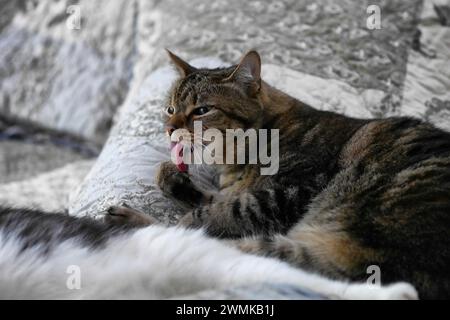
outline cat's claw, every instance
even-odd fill
[[[150,216],[134,209],[130,208],[127,204],[123,206],[113,206],[107,209],[107,213],[104,218],[104,222],[114,225],[121,226],[140,227],[144,227],[153,224],[157,223],[157,220]]]

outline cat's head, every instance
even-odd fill
[[[186,129],[193,133],[194,127],[194,121],[201,121],[204,130],[214,128],[223,132],[227,129],[235,129],[240,128],[244,129],[253,128],[258,129],[262,116],[262,108],[260,100],[262,83],[260,75],[261,69],[261,62],[259,54],[255,51],[248,52],[237,65],[228,68],[208,69],[198,69],[190,65],[179,57],[168,51],[170,57],[180,76],[171,90],[164,110],[165,116],[166,131],[170,136],[175,129]]]

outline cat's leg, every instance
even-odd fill
[[[194,184],[190,179],[188,173],[179,171],[175,164],[169,161],[161,163],[159,171],[156,177],[156,182],[165,195],[180,203],[183,206],[188,209],[193,208],[208,202],[212,199],[213,195],[203,190]]]
[[[104,217],[104,222],[110,224],[119,226],[140,227],[145,227],[159,222],[156,219],[147,214],[141,212],[135,209],[131,208],[124,204],[121,206],[113,206],[108,209],[107,213]]]
[[[347,233],[342,230],[337,222],[333,222],[329,224],[310,224],[301,222],[284,235],[278,234],[271,237],[262,237],[258,236],[241,238],[236,240],[230,240],[229,244],[234,246],[245,252],[265,256],[277,258],[287,262],[292,265],[307,270],[311,270],[335,279],[363,279],[368,278],[371,274],[366,268],[377,261],[379,265],[384,262],[382,253],[370,248],[364,246],[354,239]]]
[[[271,235],[277,233],[286,231],[287,226],[295,222],[297,209],[294,204],[296,193],[287,192],[284,188],[274,187],[270,189],[258,190],[248,190],[238,194],[234,194],[227,196],[215,197],[212,202],[194,209],[183,217],[180,221],[181,225],[193,228],[203,227],[208,234],[218,237],[233,238],[258,234]],[[288,208],[289,212],[283,212],[283,207]]]

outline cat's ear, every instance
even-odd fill
[[[185,77],[194,72],[198,70],[197,69],[176,55],[171,52],[170,50],[166,49],[167,52],[172,62],[182,77]]]
[[[259,54],[254,50],[252,50],[245,54],[239,63],[230,75],[223,81],[237,81],[246,84],[251,84],[253,89],[255,89],[257,93],[261,86],[261,59]]]

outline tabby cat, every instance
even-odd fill
[[[373,264],[380,268],[382,282],[408,281],[416,287],[421,298],[450,298],[450,185],[450,134],[419,120],[403,117],[394,117],[383,119],[355,119],[331,112],[317,110],[274,88],[260,78],[261,62],[257,52],[250,50],[237,65],[228,68],[208,69],[197,69],[173,54],[169,54],[181,77],[174,85],[166,108],[168,135],[181,127],[192,132],[194,120],[201,120],[204,128],[216,128],[223,132],[230,128],[279,129],[279,171],[274,175],[261,175],[259,165],[218,165],[220,176],[220,192],[203,191],[191,182],[188,173],[180,171],[172,162],[162,163],[157,182],[164,192],[192,207],[179,223],[195,228],[201,227],[210,235],[223,238],[231,238],[230,242],[247,252],[280,258],[296,266],[336,279],[362,281],[368,278],[367,268]],[[127,215],[137,224],[145,224],[145,215]]]

